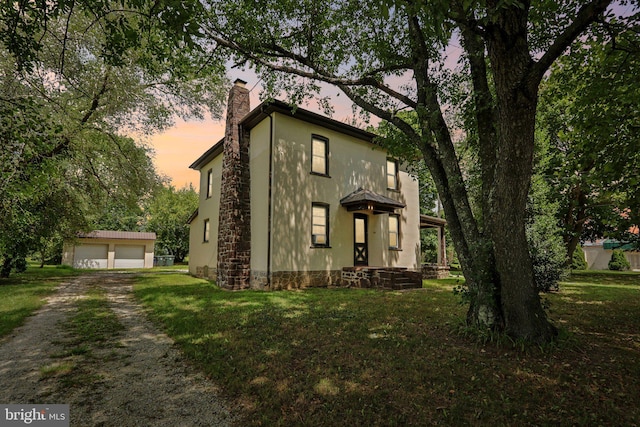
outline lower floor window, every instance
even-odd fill
[[[312,206],[312,233],[311,231],[312,246],[319,247],[325,247],[329,245],[329,233],[328,229],[329,213],[329,205],[320,203],[313,203]]]
[[[400,243],[399,239],[400,235],[399,224],[399,216],[394,214],[389,214],[389,247],[395,249],[400,248]]]

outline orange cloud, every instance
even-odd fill
[[[197,191],[199,183],[199,172],[189,169],[189,165],[224,136],[224,122],[210,120],[195,122],[187,122],[179,120],[175,126],[165,132],[152,136],[149,141],[155,152],[154,163],[158,172],[171,178],[173,185],[178,188],[192,184]]]

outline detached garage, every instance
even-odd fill
[[[90,269],[97,268],[103,269],[122,268],[153,268],[155,233],[145,232],[131,232],[98,230],[90,233],[80,234],[75,242],[65,244],[64,249],[62,263],[77,268],[86,268]]]

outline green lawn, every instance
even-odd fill
[[[637,402],[640,391],[640,275],[578,274],[561,286],[561,292],[545,297],[550,305],[550,317],[562,330],[560,343],[543,348],[523,348],[501,340],[482,344],[457,332],[466,312],[452,292],[456,279],[425,282],[425,290],[408,292],[332,289],[277,292],[222,292],[211,283],[180,274],[140,276],[135,293],[192,361],[221,385],[224,394],[243,417],[239,425],[638,425],[640,412]]]
[[[36,267],[30,267],[25,273],[13,274],[8,278],[0,278],[0,338],[6,336],[16,327],[22,325],[27,317],[44,304],[45,298],[52,293],[57,285],[67,277],[79,274],[75,270],[68,268],[59,268],[48,266],[41,269]]]

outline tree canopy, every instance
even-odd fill
[[[198,194],[192,186],[177,189],[172,186],[164,186],[156,189],[152,197],[147,201],[145,212],[147,216],[146,225],[147,230],[155,232],[157,236],[156,249],[167,254],[173,255],[176,262],[183,262],[189,251],[189,232],[190,228],[187,222],[198,206]]]
[[[48,2],[3,2],[0,6],[0,140],[2,147],[0,158],[0,180],[3,190],[0,196],[0,257],[7,267],[55,233],[70,237],[88,228],[111,203],[132,207],[146,197],[159,180],[151,160],[152,150],[141,141],[144,136],[171,126],[174,117],[199,118],[208,112],[216,116],[221,111],[226,83],[224,64],[212,61],[205,46],[197,42],[191,23],[197,15],[195,2],[145,1],[56,0]]]
[[[320,81],[337,87],[362,109],[394,125],[422,157],[435,182],[468,286],[470,323],[506,331],[510,336],[535,341],[547,341],[555,335],[555,329],[547,320],[536,289],[533,267],[525,230],[534,152],[534,133],[539,84],[554,62],[596,22],[604,23],[625,20],[608,8],[612,0],[571,1],[430,1],[421,3],[385,0],[364,3],[350,0],[324,1],[207,1],[208,20],[203,24],[203,32],[214,44],[231,52],[239,63],[249,63],[257,69],[271,97],[286,92],[294,104],[318,92]],[[476,143],[480,183],[477,202],[472,199],[458,151],[463,138]],[[404,111],[416,112],[417,126],[405,120]],[[455,67],[447,61],[455,56],[459,58]],[[630,4],[635,14],[637,1]]]
[[[607,236],[629,241],[628,231],[640,224],[640,196],[637,191],[640,186],[640,102],[640,81],[640,31],[636,28],[627,28],[618,26],[591,32],[581,45],[573,47],[570,55],[563,56],[554,66],[551,74],[542,84],[540,108],[538,121],[542,134],[551,148],[545,174],[555,189],[556,199],[561,207],[558,220],[563,227],[567,263],[571,262],[574,251],[580,241],[591,240]]]

